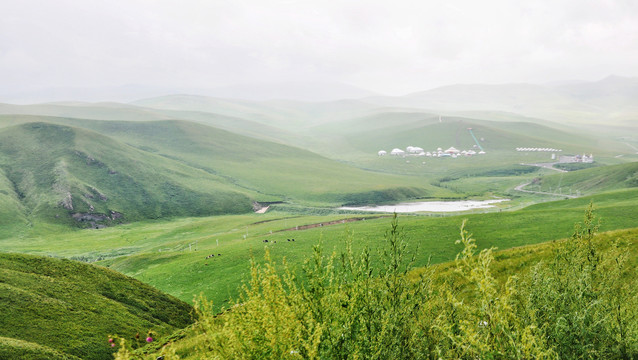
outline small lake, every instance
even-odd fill
[[[497,199],[493,200],[485,200],[481,201],[473,200],[449,201],[438,201],[416,202],[402,203],[391,205],[374,206],[352,207],[340,207],[339,209],[344,210],[367,211],[397,213],[424,212],[458,212],[476,209],[482,209],[496,207],[492,204],[508,201],[510,199]]]

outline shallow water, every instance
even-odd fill
[[[341,207],[338,209],[347,210],[367,211],[382,212],[394,212],[398,213],[421,212],[456,212],[476,209],[493,208],[493,204],[510,200],[508,199],[497,199],[495,200],[488,200],[478,201],[472,200],[450,201],[438,201],[418,202],[402,203],[391,205],[374,206],[352,207]]]

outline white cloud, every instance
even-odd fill
[[[570,78],[595,79],[611,74],[638,76],[638,4],[631,0],[585,2],[573,0],[543,0],[523,3],[504,0],[452,0],[444,2],[402,1],[293,1],[257,0],[217,1],[187,0],[178,2],[165,0],[58,1],[24,0],[0,4],[3,20],[0,24],[0,76],[3,80],[2,90],[57,86],[99,86],[129,83],[203,87],[251,82],[303,80],[341,81],[388,93],[404,93],[457,82],[541,82]]]

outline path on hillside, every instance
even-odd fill
[[[553,162],[551,163],[537,163],[529,164],[521,163],[521,165],[534,166],[548,169],[564,173],[568,172],[568,171],[560,169],[555,168],[552,166],[556,164],[559,162]]]
[[[631,144],[627,142],[625,142],[625,144],[635,150],[638,155],[638,148]]]
[[[514,189],[517,191],[529,193],[539,194],[557,196],[569,198],[576,198],[579,196],[572,195],[560,194],[545,192],[528,190],[522,189],[526,186],[530,185],[531,183],[532,182],[529,182],[522,184],[515,187]]]

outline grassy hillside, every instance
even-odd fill
[[[28,359],[112,359],[113,350],[107,342],[109,336],[119,335],[133,341],[136,332],[145,338],[150,330],[157,337],[166,336],[191,323],[191,309],[188,305],[149,286],[110,270],[74,261],[27,255],[0,253],[0,333],[0,358],[9,360]]]
[[[620,151],[627,152],[627,146],[618,142],[610,143],[607,137],[596,137],[582,133],[578,130],[569,131],[529,122],[486,121],[459,117],[443,117],[442,122],[438,122],[438,117],[424,113],[385,113],[374,116],[344,121],[337,125],[316,127],[317,132],[325,137],[324,151],[334,157],[346,159],[360,167],[387,172],[425,176],[432,180],[464,174],[470,176],[485,172],[491,169],[518,165],[522,163],[551,162],[551,152],[517,152],[516,147],[542,147],[560,149],[565,153],[595,153],[600,162],[624,162],[626,158],[613,158]],[[479,150],[469,130],[470,128],[487,154],[470,158],[462,157],[455,159],[447,158],[376,156],[379,149],[389,152],[394,148],[404,149],[408,146],[418,146],[429,152],[435,151],[439,148],[446,149],[452,146],[460,150]],[[364,126],[368,122],[371,126]]]
[[[386,201],[420,197],[437,197],[453,196],[450,191],[433,187],[417,178],[396,176],[365,171],[318,155],[302,149],[281,144],[250,138],[214,128],[184,121],[140,122],[89,122],[75,121],[74,125],[89,128],[132,145],[142,150],[182,162],[188,165],[225,178],[236,186],[261,194],[257,201],[284,200],[307,202],[318,204],[341,204],[347,202],[353,193],[366,202],[374,202],[379,192],[386,195]]]
[[[596,167],[557,174],[547,175],[535,179],[532,184],[528,185],[527,189],[536,191],[555,192],[569,193],[576,194],[593,194],[605,191],[638,187],[638,162],[631,163]]]
[[[53,223],[78,223],[71,218],[90,226],[175,216],[199,216],[252,211],[251,200],[266,202],[284,200],[309,205],[335,205],[397,201],[414,198],[459,196],[448,190],[433,186],[419,178],[377,173],[363,170],[290,146],[250,138],[199,124],[184,121],[140,122],[117,122],[54,118],[40,118],[51,122],[24,123],[0,129],[0,184],[3,188],[0,199],[10,216],[3,220],[7,225],[40,219]],[[29,117],[13,121],[33,120]]]
[[[76,128],[45,123],[30,123],[2,129],[0,133],[0,166],[2,170],[3,198],[8,207],[2,210],[13,212],[32,221],[39,219],[49,222],[84,223],[92,225],[170,216],[201,215],[246,212],[251,210],[250,193],[238,188],[219,176],[186,166],[179,162],[139,150],[96,133]]]
[[[211,112],[148,108],[126,104],[112,103],[69,103],[59,104],[50,104],[17,105],[5,104],[0,104],[0,126],[8,126],[26,122],[44,121],[42,117],[46,116],[48,121],[68,125],[73,125],[71,119],[121,121],[185,120],[196,122],[248,136],[268,140],[276,139],[280,141],[293,138],[290,132],[258,121],[250,120],[241,117],[224,115]],[[238,113],[237,115],[251,118],[250,113]]]

